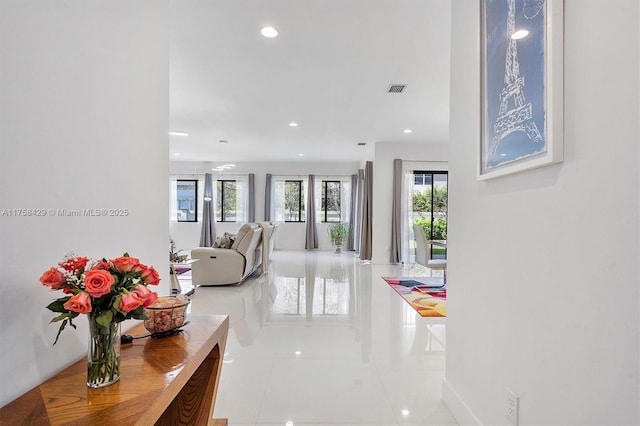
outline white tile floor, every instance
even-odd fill
[[[444,374],[445,318],[422,318],[382,280],[381,276],[430,275],[423,267],[402,268],[397,266],[361,264],[352,253],[335,254],[331,252],[275,251],[269,273],[258,278],[251,278],[238,286],[198,287],[192,296],[191,313],[196,314],[227,314],[230,318],[230,329],[214,416],[229,419],[229,425],[456,425],[455,421],[441,400],[441,387]],[[190,277],[186,274],[179,279],[186,285]]]

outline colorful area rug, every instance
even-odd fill
[[[423,317],[446,317],[446,289],[442,278],[432,277],[382,277],[389,285]]]
[[[185,273],[191,271],[191,267],[185,266],[187,267],[179,266],[175,266],[174,268],[176,275],[180,275]]]

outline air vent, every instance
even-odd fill
[[[393,84],[389,86],[388,93],[402,93],[403,91],[407,86],[407,84]]]
[[[356,145],[361,146],[366,146],[366,143],[364,142],[360,142]]]

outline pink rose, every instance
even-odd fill
[[[70,311],[81,313],[90,313],[92,310],[91,302],[89,294],[85,292],[81,292],[71,297],[67,302],[66,301],[63,305],[64,308]]]
[[[158,297],[157,293],[150,291],[146,286],[138,284],[135,288],[133,292],[137,294],[141,300],[143,300],[142,306],[147,307],[151,305]]]
[[[71,272],[75,272],[85,267],[89,260],[87,257],[74,257],[76,258],[67,259],[58,264],[67,271]]]
[[[151,285],[155,285],[159,284],[160,280],[160,276],[158,272],[151,266],[142,272],[141,277],[146,283]]]
[[[42,274],[40,278],[40,282],[44,285],[49,287],[54,290],[60,289],[66,282],[66,279],[64,275],[61,271],[53,267],[46,271]]]
[[[94,270],[96,269],[85,272],[85,288],[88,293],[92,296],[96,298],[107,294],[111,291],[111,286],[114,282],[114,278],[108,271],[104,270]]]
[[[139,259],[132,257],[127,257],[123,256],[112,260],[111,261],[116,269],[124,272],[133,270],[140,264]]]
[[[140,297],[137,293],[133,292],[127,294],[123,294],[119,308],[122,312],[128,312],[132,311],[141,306],[144,301]]]
[[[142,272],[146,270],[147,268],[147,266],[141,263],[140,263],[134,267],[134,271],[137,272]]]

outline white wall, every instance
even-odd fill
[[[385,264],[390,263],[392,202],[393,198],[393,159],[399,159],[410,161],[420,161],[443,162],[448,161],[448,145],[446,141],[424,144],[416,143],[375,143],[375,157],[373,167],[373,240],[372,263]]]
[[[54,265],[70,250],[91,257],[117,257],[126,251],[159,270],[164,281],[159,288],[162,294],[168,294],[168,225],[167,220],[168,136],[168,23],[167,2],[155,0],[92,2],[73,0],[62,2],[33,1],[0,1],[0,209],[45,209],[46,217],[0,215],[0,288],[2,292],[0,315],[0,407],[86,354],[88,333],[84,316],[76,318],[77,330],[65,329],[56,346],[52,346],[59,325],[48,323],[54,315],[44,307],[62,294],[50,291],[37,281],[43,271]],[[126,217],[54,217],[48,209],[90,209],[129,209]]]
[[[448,256],[449,303],[448,307],[446,380],[443,390],[445,401],[461,424],[506,424],[504,386],[510,387],[520,398],[520,425],[640,424],[639,353],[640,324],[639,229],[639,43],[638,0],[565,0],[564,163],[484,182],[476,181],[476,157],[479,134],[479,7],[469,7],[469,0],[453,0],[452,29],[451,130]]]
[[[289,162],[275,163],[237,162],[235,168],[227,175],[255,173],[255,191],[256,221],[264,220],[265,190],[266,174],[269,173],[275,176],[299,176],[304,179],[311,173],[316,174],[316,180],[325,175],[334,176],[348,176],[358,173],[359,164],[355,162],[343,162],[321,163],[305,162],[293,163]],[[292,250],[304,250],[305,242],[305,223],[279,223],[274,248]],[[170,221],[170,231],[179,249],[190,249],[199,245],[201,226],[201,222],[193,223]],[[188,178],[192,175],[203,181],[205,173],[213,173],[213,178],[216,179],[216,173],[210,171],[214,164],[207,162],[179,162],[175,161],[170,163],[170,174]],[[333,247],[330,242],[326,228],[328,224],[320,223],[318,227],[319,250],[332,250]],[[225,232],[235,233],[241,225],[240,223],[216,223],[216,235],[221,235]]]

